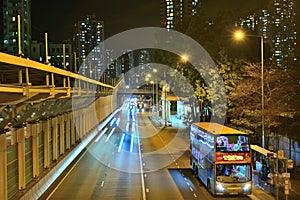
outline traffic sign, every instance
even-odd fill
[[[289,188],[290,190],[289,185],[289,178],[284,178],[284,193],[285,195],[289,195]]]
[[[283,159],[284,157],[284,150],[278,150],[277,155],[278,153],[278,159]]]
[[[293,167],[293,160],[292,159],[288,159],[287,162],[287,167],[288,169],[292,169]]]
[[[290,178],[290,173],[282,173],[282,176],[285,178]]]

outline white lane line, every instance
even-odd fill
[[[129,125],[131,124],[127,123],[126,126],[126,132],[130,131],[129,130]]]
[[[141,181],[142,185],[142,192],[143,200],[146,200],[146,193],[145,182],[143,174],[144,174],[143,169],[142,156],[141,149],[140,145],[141,143],[138,130],[137,128],[137,143],[139,144],[138,147],[139,156],[140,168]],[[136,127],[136,124],[135,125]]]
[[[95,142],[97,143],[104,134],[108,129],[107,126],[96,139]]]
[[[110,121],[110,126],[112,126],[116,120],[115,116],[111,122]]]
[[[125,133],[123,133],[122,136],[119,146],[118,151],[119,153],[121,151],[122,145],[124,141],[125,135]]]
[[[101,182],[101,187],[105,186],[104,185],[104,181]]]
[[[120,118],[118,118],[116,122],[116,125],[119,126],[120,120]]]
[[[130,152],[134,151],[133,150],[133,146],[134,138],[134,133],[132,133],[131,138]]]
[[[106,142],[109,140],[115,129],[115,127],[114,127],[109,134],[105,141]]]

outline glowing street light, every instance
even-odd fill
[[[186,54],[184,54],[179,57],[181,57],[181,61],[184,63],[185,63],[189,60],[189,56]]]
[[[245,36],[244,32],[240,30],[239,30],[235,32],[234,35],[235,39],[238,40],[243,40]]]
[[[264,40],[263,36],[253,35],[246,35],[243,31],[239,30],[234,33],[235,40],[242,40],[246,37],[250,36],[255,37],[259,37],[261,41],[261,100],[262,108],[261,106],[262,116],[262,147],[265,148],[265,142],[264,125],[265,121],[264,116],[264,61],[264,51],[263,46]]]

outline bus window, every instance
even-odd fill
[[[226,183],[241,182],[246,182],[251,180],[251,172],[250,165],[244,165],[224,164],[220,164],[216,166],[217,181]]]
[[[249,143],[248,140],[248,136],[238,135],[222,135],[217,137],[216,150],[218,152],[228,152],[245,151],[250,151]]]

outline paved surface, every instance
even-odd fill
[[[258,173],[254,172],[253,175],[253,186],[254,188],[253,193],[251,196],[252,199],[270,200],[274,200],[277,199],[276,197],[277,193],[275,186],[265,181],[261,180],[261,179],[258,175]],[[290,194],[286,197],[284,193],[282,185],[278,190],[278,196],[278,200],[300,200],[300,176],[293,176],[291,173],[290,186]],[[171,125],[172,127],[176,127],[180,128],[184,127],[182,121],[174,116],[170,116],[169,124],[168,122],[167,125]],[[160,118],[156,118],[152,116],[149,116],[153,124],[157,127],[163,127],[165,124],[164,120]]]
[[[260,178],[257,173],[254,173],[253,176],[253,180],[255,187],[257,187],[259,189],[257,193],[254,195],[256,196],[260,199],[276,199],[277,193],[275,186],[268,183],[262,180],[260,180]],[[300,179],[298,178],[293,178],[293,176],[291,176],[290,183],[290,193],[287,197],[284,195],[284,191],[282,185],[278,190],[278,200],[286,200],[284,199],[293,200],[300,200]]]

